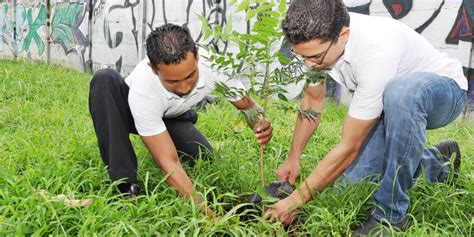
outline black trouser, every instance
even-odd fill
[[[125,178],[127,182],[137,182],[137,160],[129,136],[130,133],[137,134],[133,118],[129,108],[128,99],[129,88],[119,73],[112,69],[102,69],[95,73],[90,83],[89,107],[94,127],[98,140],[99,148],[102,159],[108,170],[111,180],[113,181]],[[193,111],[188,111],[179,117],[164,119],[163,120],[176,148],[182,157],[193,165],[194,160],[198,158],[201,150],[203,156],[212,152],[212,147],[204,136],[195,128],[194,124],[197,120],[197,113]]]

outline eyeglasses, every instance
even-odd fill
[[[317,65],[321,65],[333,44],[337,41],[337,37],[336,39],[332,40],[330,44],[327,49],[323,52],[312,56],[303,56],[296,53],[292,47],[291,52],[291,53],[301,60],[307,60],[319,64]]]

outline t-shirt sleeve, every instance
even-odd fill
[[[130,92],[129,97],[129,102],[130,108],[135,124],[137,131],[140,136],[150,136],[157,135],[165,131],[166,127],[162,119],[164,112],[162,104],[158,101],[144,96],[138,93]]]
[[[359,119],[367,120],[376,118],[380,116],[383,110],[383,92],[388,81],[396,76],[399,64],[400,54],[397,50],[383,49],[385,50],[380,50],[376,53],[371,55],[359,55],[357,64],[358,68],[354,69],[354,73],[357,79],[357,85],[350,105],[348,114],[352,117]]]

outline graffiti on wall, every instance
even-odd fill
[[[36,58],[43,56],[46,50],[48,40],[46,35],[45,28],[48,22],[48,10],[45,4],[41,3],[37,5],[27,6],[18,3],[15,7],[15,20],[14,24],[8,21],[9,5],[5,4],[1,6],[2,10],[0,16],[0,33],[3,42],[0,45],[0,52],[4,51],[4,44],[8,45],[14,55],[16,56],[22,53],[26,53],[28,57],[32,56],[31,50],[33,46],[37,49],[34,53]],[[87,9],[83,3],[57,3],[52,9],[54,13],[51,18],[50,25],[51,30],[50,37],[52,43],[60,45],[63,49],[65,55],[76,52],[81,61],[85,63],[84,51],[88,44],[88,39],[79,28],[79,26],[86,16]]]
[[[455,22],[446,39],[446,43],[451,44],[457,44],[460,40],[470,42],[474,39],[473,30],[474,24],[473,26],[474,10],[474,0],[463,0],[458,12]]]
[[[394,19],[400,19],[407,15],[410,11],[412,7],[412,0],[383,0],[383,3],[390,14]]]
[[[15,20],[12,24],[9,19],[13,13],[10,9],[11,5],[5,3],[0,6],[1,9],[0,14],[0,36],[2,40],[0,43],[0,52],[4,52],[4,44],[8,45],[11,52],[15,56],[23,52],[30,53],[31,46],[35,45],[37,49],[37,55],[40,56],[45,52],[46,46],[39,31],[46,25],[47,15],[47,9],[45,5],[41,4],[30,7],[26,7],[22,4],[17,4],[15,7]]]
[[[89,43],[87,37],[79,28],[87,14],[87,6],[82,3],[57,3],[55,6],[54,13],[51,22],[51,39],[54,44],[60,45],[66,55],[73,53],[77,53],[77,55],[82,64],[85,65],[86,60],[84,55]]]
[[[38,49],[38,54],[41,55],[45,52],[45,44],[42,39],[42,38],[38,32],[38,30],[46,25],[47,17],[47,8],[43,3],[39,7],[38,13],[35,15],[33,14],[34,8],[30,8],[26,10],[26,15],[21,15],[26,17],[28,23],[28,27],[25,38],[23,40],[23,50],[29,52],[30,47],[33,40]],[[17,29],[17,35],[20,36],[21,31],[20,33]]]
[[[50,57],[45,53],[52,47],[57,46],[58,50],[51,55],[51,59],[60,58],[79,61],[83,70],[88,66],[88,62],[92,61],[93,68],[113,67],[123,74],[127,74],[145,54],[143,53],[145,36],[155,27],[169,22],[187,26],[197,41],[202,41],[201,22],[197,19],[196,14],[203,15],[213,27],[223,26],[227,20],[227,11],[229,0],[184,0],[180,1],[168,0],[115,0],[49,1],[47,6],[46,1],[19,1],[14,6],[12,1],[0,0],[0,54],[13,57],[22,56],[33,58],[41,58]],[[368,14],[388,16],[406,23],[427,38],[437,47],[453,56],[461,59],[468,77],[473,78],[474,70],[470,64],[473,35],[474,0],[432,0],[428,1],[398,0],[344,0],[350,11]],[[228,44],[210,39],[207,43],[212,44],[225,52]],[[235,27],[248,31],[250,27],[250,22],[239,22]]]
[[[445,6],[449,3],[444,0],[435,0],[425,3],[425,9],[420,10],[415,7],[412,0],[383,0],[383,6],[391,17],[395,19],[400,20],[409,25],[419,33],[422,34],[438,47],[450,50],[450,54],[459,57],[463,63],[465,74],[469,81],[469,92],[471,100],[470,107],[474,112],[474,69],[471,67],[469,57],[472,57],[468,51],[472,48],[474,39],[473,30],[474,4],[474,0],[459,0],[460,4],[456,17],[452,23],[447,22],[447,27],[442,27],[440,24],[448,14],[442,12],[450,9]],[[354,0],[344,0],[349,7],[350,11],[366,14],[372,14],[371,8],[377,9],[375,13],[380,13],[380,2],[371,0],[360,1]],[[409,17],[413,17],[415,15],[420,15],[416,18],[422,20],[419,22],[411,22],[412,18],[405,20]],[[437,38],[444,39],[443,42],[435,42]],[[442,38],[433,36],[433,34],[442,35]],[[428,11],[432,11],[427,15],[423,15]],[[453,47],[448,45],[457,45],[458,47]],[[464,47],[467,43],[470,47]],[[465,42],[461,45],[460,41]]]
[[[98,0],[93,3],[92,18],[92,32],[93,30],[92,45],[94,54],[91,55],[92,65],[94,71],[101,68],[107,67],[115,69],[123,74],[128,73],[133,66],[140,60],[139,53],[142,46],[141,23],[142,18],[141,13],[143,1],[135,0],[113,1]],[[108,55],[105,57],[102,55]]]
[[[107,59],[94,59],[94,70],[105,67],[110,67],[114,68],[123,74],[128,73],[131,69],[143,56],[140,51],[147,34],[158,26],[167,23],[173,23],[182,25],[188,27],[196,41],[202,41],[201,22],[196,18],[197,14],[201,14],[207,18],[212,27],[223,26],[226,21],[227,0],[195,0],[179,1],[179,2],[168,0],[155,1],[147,0],[137,1],[139,0],[111,1],[98,0],[94,2],[93,12],[92,10],[94,35],[93,43],[99,41],[103,38],[106,43],[105,47],[93,47],[95,52],[99,51],[102,54],[108,55]],[[206,42],[201,42],[220,46],[222,50],[226,50],[227,46],[226,42],[216,42],[213,38]],[[142,19],[141,11],[144,6],[147,12],[145,28],[141,24]],[[129,48],[133,43],[134,49]],[[95,32],[100,29],[103,32]],[[177,12],[177,8],[182,9]]]
[[[137,7],[140,1],[136,0],[137,1],[130,0],[126,0],[123,5],[113,5],[109,8],[107,16],[111,14],[115,9],[119,9],[123,10],[130,11],[131,15],[132,23],[133,27],[131,32],[135,41],[135,45],[138,53],[138,36],[137,19],[137,15],[136,11],[138,11]],[[112,49],[116,48],[122,41],[123,36],[123,32],[117,31],[113,38],[112,36],[109,23],[110,23],[106,15],[104,22],[104,34],[106,38],[109,47]]]
[[[186,26],[190,29],[196,41],[200,42],[202,38],[203,34],[201,30],[201,22],[198,20],[190,20],[194,16],[199,14],[205,17],[208,21],[211,28],[219,26],[223,27],[227,20],[227,0],[202,0],[198,1],[188,0],[182,7],[184,11],[184,22],[180,25]],[[156,26],[168,23],[172,23],[168,15],[175,15],[176,13],[175,8],[170,7],[177,3],[173,1],[161,0],[161,6],[156,6],[155,1],[151,1],[153,5],[151,16],[151,20],[148,24],[149,30],[153,30]],[[221,50],[225,51],[228,46],[226,42],[218,42],[214,39],[211,38],[208,43],[218,47],[219,43],[223,43],[223,47]],[[159,14],[162,14],[162,19],[157,19],[157,11],[160,10]],[[193,29],[199,29],[197,32]]]
[[[94,20],[93,21],[93,22],[95,25],[97,18],[98,20],[103,13],[106,5],[106,0],[96,0],[94,4],[96,5],[93,8],[94,10],[92,15]]]
[[[9,19],[9,5],[5,3],[1,5],[0,6],[0,52],[4,52],[5,51],[4,44],[8,45],[9,48],[14,52],[14,48],[13,44],[14,40],[14,35],[13,26]]]

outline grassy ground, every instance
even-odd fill
[[[258,219],[252,222],[241,222],[234,209],[226,213],[222,202],[214,202],[213,207],[221,217],[211,221],[188,201],[175,197],[175,192],[166,185],[164,179],[144,147],[136,136],[131,136],[139,158],[139,178],[147,194],[132,200],[123,200],[117,197],[101,161],[87,106],[88,88],[90,76],[53,66],[23,62],[0,61],[1,96],[0,101],[0,236],[9,235],[135,235],[217,235],[221,234],[259,236],[267,235],[276,236],[288,235],[279,223],[270,224]],[[187,167],[191,178],[195,181],[197,190],[203,194],[212,194],[224,201],[231,202],[237,195],[254,191],[258,183],[258,148],[255,144],[252,134],[229,103],[221,102],[202,111],[197,125],[209,139],[216,150],[214,162],[200,162],[192,169]],[[411,192],[412,203],[409,214],[413,224],[405,234],[409,236],[474,236],[474,125],[456,122],[448,126],[428,133],[428,144],[434,144],[442,139],[454,138],[460,141],[464,155],[460,182],[465,188],[456,188],[441,184],[430,184],[423,180],[418,181]],[[343,190],[336,187],[331,188],[303,207],[306,222],[299,230],[299,234],[308,233],[313,236],[346,235],[352,227],[363,221],[370,211],[370,195],[374,190],[374,184],[359,184]],[[341,125],[346,109],[329,102],[324,112],[323,121],[318,131],[309,144],[302,161],[302,177],[308,175],[312,168],[337,142],[340,135]],[[274,171],[285,158],[291,141],[294,115],[274,108],[269,114],[274,126],[274,137],[266,153],[266,180],[275,180]],[[92,205],[85,207],[74,207],[57,200],[60,193],[71,199],[93,199]]]

